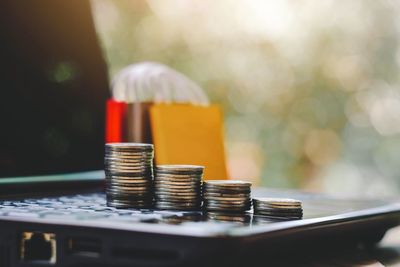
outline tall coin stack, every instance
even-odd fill
[[[119,208],[150,208],[153,204],[153,195],[152,191],[153,173],[153,168],[154,148],[152,144],[132,143],[110,143],[105,145],[105,162],[106,184],[107,205]]]
[[[280,198],[253,198],[254,206],[254,215],[262,215],[273,219],[284,220],[293,220],[302,218],[303,214],[302,204],[300,200]]]
[[[207,211],[244,212],[250,210],[252,205],[251,198],[251,182],[228,180],[212,180],[204,182],[203,189],[204,208]]]
[[[157,165],[155,169],[155,177],[154,184],[155,192],[156,208],[168,210],[200,210],[202,202],[201,192],[204,167],[195,165]]]

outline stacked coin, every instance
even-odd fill
[[[258,215],[262,215],[270,218],[284,220],[288,220],[301,219],[303,215],[302,203],[298,200],[293,199],[277,198],[253,198],[254,206],[254,214]]]
[[[202,202],[201,192],[204,167],[195,165],[157,165],[155,169],[156,172],[154,184],[156,204],[156,208],[167,210],[200,210]]]
[[[203,191],[204,207],[206,211],[216,211],[239,212],[243,212],[251,209],[251,182],[228,180],[214,180],[204,182]]]
[[[154,149],[152,144],[132,143],[110,143],[105,145],[105,162],[106,184],[107,205],[119,208],[148,208],[152,206],[153,202],[152,184],[153,180],[153,165]]]

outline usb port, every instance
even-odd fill
[[[68,253],[72,255],[87,257],[98,257],[101,255],[102,249],[101,241],[100,240],[95,238],[79,237],[72,237],[68,239]]]

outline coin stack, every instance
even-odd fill
[[[155,192],[156,208],[167,210],[200,210],[202,202],[201,192],[204,167],[195,165],[157,165],[155,169],[155,177],[154,184]]]
[[[203,191],[204,207],[206,211],[214,211],[237,212],[243,212],[251,209],[252,204],[251,199],[251,182],[228,180],[214,180],[204,182]]]
[[[153,204],[153,195],[152,191],[153,173],[153,166],[154,148],[152,144],[132,143],[110,143],[105,145],[105,162],[106,184],[107,205],[119,208],[150,208]]]
[[[254,210],[254,215],[262,215],[271,218],[281,220],[290,220],[301,219],[303,215],[302,203],[298,200],[293,199],[277,198],[253,198]]]

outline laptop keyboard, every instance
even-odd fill
[[[83,220],[104,219],[112,221],[140,222],[153,223],[163,222],[176,224],[187,221],[203,221],[204,219],[201,212],[158,211],[158,210],[143,209],[139,210],[135,209],[119,209],[106,206],[105,194],[98,193],[86,194],[69,196],[53,197],[36,199],[32,198],[16,201],[5,200],[0,202],[0,216],[5,216],[33,218],[72,220]]]
[[[88,194],[68,195],[57,197],[33,198],[29,198],[21,200],[0,200],[0,216],[47,219],[72,220],[102,220],[118,222],[125,222],[129,223],[138,222],[144,223],[179,224],[191,222],[202,223],[219,222],[227,222],[242,225],[249,225],[271,223],[276,221],[266,220],[260,216],[253,215],[251,212],[239,214],[205,214],[200,211],[177,211],[142,209],[119,209],[106,206],[106,198],[104,193],[92,193]],[[303,219],[320,217],[343,213],[377,206],[382,203],[367,201],[342,201],[321,197],[315,197],[311,194],[296,194],[296,198],[302,199],[304,212]],[[254,195],[259,196],[267,195],[272,196],[289,197],[293,196],[293,192],[257,190]]]

